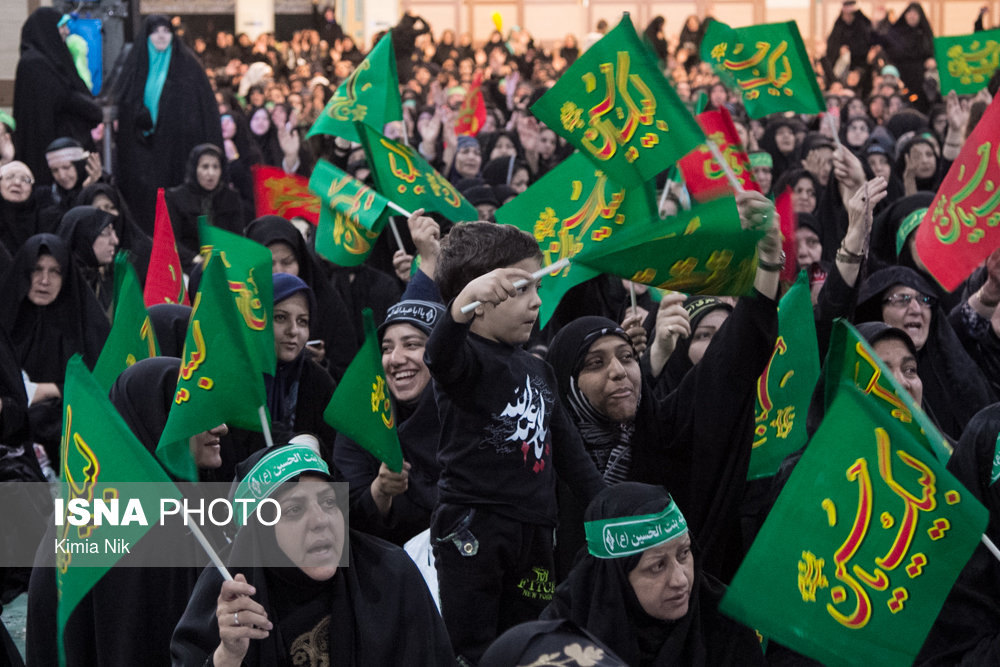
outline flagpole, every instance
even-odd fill
[[[981,540],[996,559],[1000,562],[1000,550],[985,534],[981,534]]]
[[[663,214],[663,208],[667,199],[672,182],[670,179],[667,179],[660,197],[658,208],[658,214],[661,218]]]
[[[839,149],[842,145],[839,138],[839,134],[835,125],[833,116],[828,113],[823,114],[828,121],[828,123],[833,139]]]
[[[744,192],[744,188],[742,184],[736,176],[730,164],[724,158],[717,144],[708,138],[707,145],[714,159],[721,165],[732,188],[736,193],[740,193]]]
[[[387,200],[388,207],[394,210],[400,214],[408,218],[412,217],[412,213],[404,209],[390,200]]]
[[[637,304],[637,299],[635,287],[634,283],[630,281],[629,285],[630,287],[630,293],[631,307],[634,315],[638,313]]]
[[[194,536],[203,548],[222,577],[227,581],[233,581],[233,577],[223,563],[214,549],[195,522],[191,522],[189,525]]]
[[[265,440],[267,449],[273,448],[274,444],[272,438],[271,432],[268,424],[264,405],[260,405],[258,412],[262,426],[262,430]]]
[[[389,224],[395,240],[399,249],[405,251],[405,247],[395,222],[391,216],[389,219]],[[391,201],[387,201],[388,207],[404,216],[408,219],[414,215]]]
[[[564,268],[570,264],[571,258],[567,257],[540,269],[531,274],[531,280],[521,279],[513,283],[513,287],[518,289],[526,285],[547,275]],[[475,301],[462,307],[461,314],[468,314],[483,304],[479,301]]]

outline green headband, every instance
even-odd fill
[[[590,521],[584,523],[589,554],[597,558],[608,559],[624,557],[640,553],[684,534],[688,530],[686,520],[673,500],[661,513]]]
[[[897,231],[896,238],[896,252],[898,256],[908,237],[919,225],[928,209],[925,207],[913,211],[904,218]]]
[[[16,131],[16,123],[13,117],[8,113],[4,111],[0,110],[0,122],[8,126],[11,131]]]
[[[773,158],[768,152],[755,152],[748,155],[751,168],[762,167],[773,168]]]
[[[238,485],[235,498],[240,499],[252,498],[257,503],[273,494],[280,485],[305,472],[316,472],[329,476],[329,469],[327,464],[313,449],[306,445],[291,445],[275,449],[261,459]]]

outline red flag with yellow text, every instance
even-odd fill
[[[256,165],[252,169],[253,175],[256,216],[275,215],[288,219],[298,216],[317,226],[319,220],[320,204],[319,198],[309,190],[307,178],[294,174],[288,174],[282,168]]]
[[[184,284],[183,274],[168,210],[165,201],[163,187],[157,190],[157,198],[153,240],[153,244],[144,287],[143,300],[147,307],[163,303],[190,305]]]
[[[708,141],[714,141],[722,154],[745,189],[759,192],[760,188],[754,179],[748,156],[741,143],[734,124],[728,111],[724,108],[716,111],[704,111],[695,116]],[[722,196],[729,192],[730,186],[725,171],[712,154],[706,144],[701,144],[678,162],[678,164],[689,192],[696,201],[703,202]]]
[[[483,74],[478,70],[474,76],[468,92],[458,112],[455,129],[456,135],[463,135],[476,136],[486,122],[486,108],[481,89]]]

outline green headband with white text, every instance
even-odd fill
[[[605,559],[619,558],[637,554],[682,535],[688,530],[686,520],[673,500],[661,513],[626,517],[620,517],[603,520],[588,521],[584,524],[588,550],[593,557]]]

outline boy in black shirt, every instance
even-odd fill
[[[535,619],[552,598],[553,532],[557,520],[554,467],[585,503],[604,485],[557,396],[557,382],[551,366],[521,348],[530,336],[541,302],[532,273],[540,268],[541,254],[534,238],[512,226],[489,223],[470,223],[456,226],[442,242],[436,279],[449,308],[427,342],[425,360],[434,380],[442,431],[437,457],[443,469],[439,483],[439,503],[431,522],[442,611],[456,654],[472,665],[495,638],[512,625]],[[482,302],[472,313],[462,314],[461,308],[476,301]],[[527,279],[528,285],[515,289],[514,282]]]

